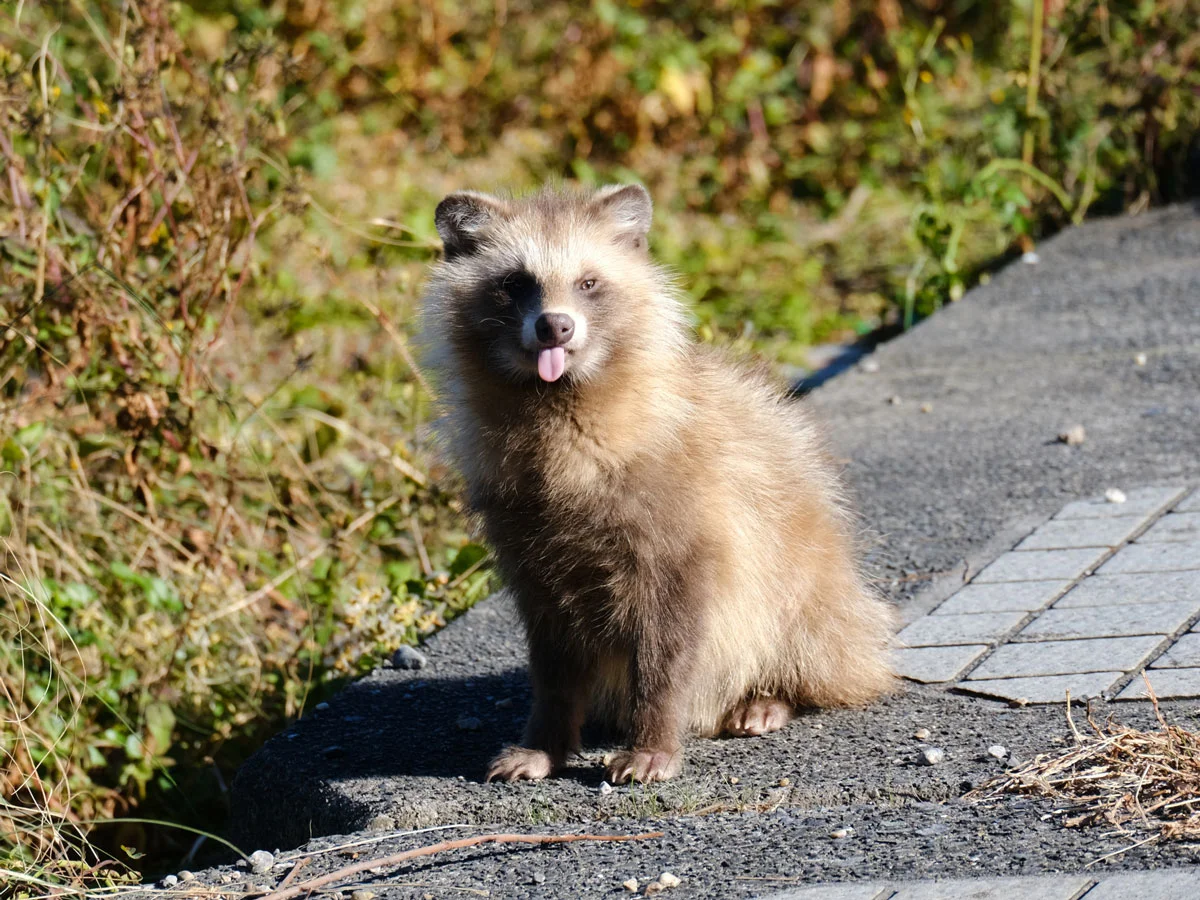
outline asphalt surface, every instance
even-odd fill
[[[1001,743],[1019,760],[1064,747],[1069,735],[1062,707],[1014,708],[916,685],[868,710],[807,713],[779,734],[753,739],[690,742],[684,775],[667,785],[600,792],[602,737],[566,776],[538,784],[486,785],[480,781],[492,752],[517,738],[530,701],[521,640],[512,610],[504,600],[483,603],[427,642],[424,670],[379,669],[273,740],[242,768],[233,786],[233,839],[246,850],[302,847],[312,858],[299,881],[348,863],[345,854],[321,848],[398,830],[453,824],[498,826],[507,831],[627,833],[661,829],[663,838],[617,844],[576,843],[550,848],[482,847],[421,860],[378,877],[370,888],[380,898],[469,896],[482,890],[494,897],[611,897],[630,876],[646,880],[667,869],[684,879],[671,897],[748,897],[818,881],[1074,872],[1111,853],[1098,869],[1194,865],[1199,850],[1181,844],[1130,847],[1135,838],[1096,829],[1064,828],[1048,803],[1022,799],[979,805],[959,798],[1003,767],[985,749]],[[1149,484],[1200,484],[1200,208],[1180,205],[1140,217],[1094,221],[1040,246],[1038,264],[1013,263],[990,282],[802,398],[825,421],[870,536],[870,564],[880,585],[910,621],[1068,500]],[[487,829],[470,828],[373,842],[357,852],[376,855]],[[1196,729],[1200,704],[1185,700],[1163,705],[1167,716]],[[263,883],[269,879],[231,869],[202,873],[202,882]],[[1151,724],[1145,704],[1112,704],[1123,722]],[[945,763],[923,767],[914,761],[923,742],[946,750]],[[1056,435],[1079,423],[1087,430],[1084,444],[1067,447]]]

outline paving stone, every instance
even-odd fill
[[[1104,606],[1187,601],[1200,602],[1200,576],[1190,572],[1152,573],[1117,575],[1093,575],[1085,579],[1059,599],[1054,605],[1055,609],[1073,607]]]
[[[885,900],[893,894],[892,889],[882,884],[874,883],[858,884],[833,884],[799,888],[769,895],[762,900],[878,900]]]
[[[1101,497],[1088,500],[1069,503],[1055,515],[1054,519],[1078,519],[1135,516],[1150,516],[1164,508],[1182,494],[1185,489],[1181,487],[1168,487],[1166,488],[1143,488],[1127,491],[1125,503],[1111,503]]]
[[[1125,676],[1124,672],[1108,671],[1109,672],[962,681],[957,689],[1017,702],[1042,703],[1064,702],[1068,689],[1073,700],[1097,696],[1109,690]]]
[[[1200,602],[1176,602],[1113,606],[1053,608],[1042,613],[1018,634],[1017,639],[1048,640],[1113,637],[1139,635],[1169,635],[1180,629],[1200,608]]]
[[[1002,554],[974,578],[973,583],[987,583],[1054,580],[1059,579],[1074,580],[1096,565],[1110,551],[1102,548],[1078,549],[1012,551]]]
[[[1101,877],[1099,882],[1081,900],[1192,900],[1200,896],[1200,867],[1183,868],[1107,875]]]
[[[898,886],[899,890],[893,895],[892,900],[1010,900],[1014,897],[1019,897],[1023,900],[1072,900],[1096,880],[1087,876],[1054,876],[1032,877],[1019,877],[975,879],[956,879],[937,882],[912,883]]]
[[[1200,541],[1136,544],[1124,546],[1099,569],[1099,574],[1113,574],[1143,572],[1161,572],[1187,570],[1200,570]]]
[[[1017,546],[1016,550],[1041,550],[1098,547],[1115,547],[1127,541],[1147,520],[1146,516],[1122,516],[1116,517],[1085,519],[1053,519],[1040,526]]]
[[[1070,580],[1011,582],[984,584],[973,583],[966,585],[941,604],[932,614],[936,616],[1020,610],[1028,612],[1043,608],[1070,586]]]
[[[765,896],[761,900],[886,900],[892,896],[893,889],[885,885],[876,883],[858,884],[832,884],[798,888]]]
[[[923,683],[939,683],[952,681],[989,649],[986,645],[970,645],[966,646],[910,648],[905,648],[895,651],[894,658],[895,670],[900,676]]]
[[[1189,633],[1181,637],[1161,656],[1153,662],[1152,668],[1175,668],[1200,667],[1200,633]]]
[[[1200,512],[1200,488],[1197,488],[1182,501],[1175,506],[1175,512]]]
[[[1200,697],[1200,666],[1191,668],[1153,669],[1147,674],[1155,694],[1160,699],[1185,698]],[[1115,699],[1122,700],[1147,699],[1146,687],[1140,674]]]
[[[1130,671],[1138,667],[1163,640],[1158,636],[1127,637],[1007,644],[1000,647],[971,674],[972,679],[1010,678],[1027,676],[1058,675],[1117,670]]]
[[[1138,543],[1172,542],[1183,541],[1200,542],[1200,512],[1174,512],[1162,517],[1138,539]]]
[[[1017,626],[1028,613],[1022,611],[952,615],[926,616],[915,621],[898,634],[898,639],[905,645],[911,647],[922,647],[973,644],[996,641]]]

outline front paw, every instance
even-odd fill
[[[614,784],[621,784],[632,781],[644,783],[667,780],[678,774],[682,765],[682,747],[671,750],[646,750],[638,749],[619,752],[613,756],[607,767],[608,780]]]
[[[548,777],[554,770],[554,764],[549,754],[544,751],[516,746],[511,746],[504,749],[492,762],[489,768],[486,781],[499,780],[509,782],[524,780],[536,781]]]

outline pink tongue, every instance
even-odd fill
[[[560,378],[565,369],[565,349],[561,347],[541,349],[538,354],[538,372],[541,379],[547,382],[552,382]]]

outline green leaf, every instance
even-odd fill
[[[487,557],[487,549],[479,545],[471,543],[466,545],[459,550],[450,566],[449,571],[451,578],[456,578]]]
[[[35,449],[41,441],[45,434],[46,430],[46,425],[42,422],[36,422],[19,429],[14,433],[14,440],[19,444],[29,450]]]
[[[163,702],[159,701],[149,704],[145,711],[145,726],[150,739],[148,743],[150,752],[155,756],[161,756],[165,754],[171,745],[173,732],[176,722],[175,716],[169,705]]]

